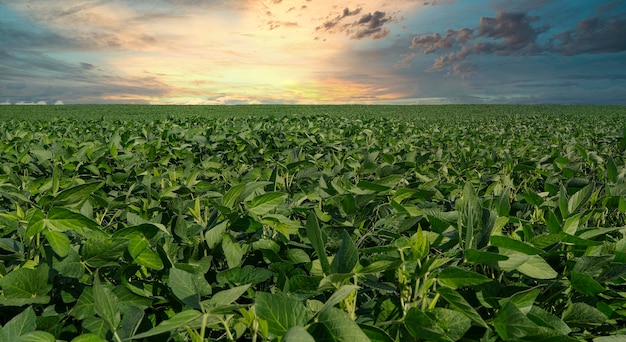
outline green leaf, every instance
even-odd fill
[[[469,329],[471,326],[471,320],[460,312],[444,308],[436,307],[431,311],[434,315],[436,319],[436,323],[440,326],[449,340],[453,341],[457,341],[461,339]]]
[[[518,339],[528,335],[535,335],[538,331],[538,326],[528,318],[512,303],[508,302],[501,309],[492,323],[497,333],[503,340],[508,341]]]
[[[210,290],[210,286],[202,276],[202,279],[197,275],[174,267],[170,269],[168,281],[168,285],[176,297],[183,303],[197,309],[200,309],[200,299],[203,294],[207,294]]]
[[[244,249],[240,246],[239,242],[233,240],[231,236],[227,234],[223,236],[222,243],[222,249],[225,257],[228,264],[229,268],[239,267],[243,262],[244,257],[245,253]]]
[[[100,317],[106,321],[111,331],[116,331],[121,321],[121,316],[119,308],[119,300],[110,290],[102,285],[99,278],[99,273],[97,270],[94,276],[93,287],[94,305],[95,311]]]
[[[541,290],[538,288],[532,288],[527,290],[518,292],[508,298],[500,299],[500,306],[503,307],[508,303],[514,304],[523,314],[527,314],[531,309],[535,301]]]
[[[75,186],[64,190],[58,193],[58,194],[52,201],[48,203],[48,206],[54,207],[55,206],[64,206],[77,203],[86,201],[92,193],[96,191],[102,187],[106,183],[102,182],[94,182],[92,183],[87,183]]]
[[[10,272],[0,279],[0,286],[6,299],[23,299],[23,301],[19,301],[20,305],[31,304],[45,304],[49,302],[50,298],[48,295],[52,288],[52,284],[48,284],[48,273],[49,269],[46,264],[42,264],[35,269],[21,268]]]
[[[54,207],[49,212],[45,221],[46,227],[51,230],[60,232],[73,231],[84,237],[104,236],[104,234],[97,223],[83,215],[64,208]]]
[[[245,183],[243,183],[232,187],[223,197],[222,200],[222,205],[230,209],[233,209],[234,204],[239,201],[239,199],[244,190],[246,186]]]
[[[330,270],[331,274],[338,273],[344,274],[347,273],[351,273],[358,262],[358,252],[356,246],[354,242],[348,233],[344,230],[342,234],[342,242],[339,249],[337,253],[333,259],[330,266]]]
[[[0,331],[0,341],[9,341],[16,340],[18,337],[23,335],[36,329],[36,315],[32,307],[29,306],[19,314],[12,318],[9,322],[4,325]]]
[[[148,268],[156,270],[161,270],[165,267],[162,260],[158,254],[149,249],[144,249],[135,259],[134,257],[134,262],[138,265]]]
[[[355,285],[343,285],[333,293],[333,294],[326,302],[320,311],[322,311],[335,306],[335,305],[340,303],[342,301],[354,291],[358,289],[359,287]]]
[[[164,321],[155,327],[146,332],[138,334],[132,337],[132,339],[141,339],[161,334],[167,332],[175,331],[187,324],[193,321],[202,316],[201,312],[194,310],[187,310],[176,314],[167,320]]]
[[[324,274],[328,275],[330,272],[330,266],[326,255],[325,244],[323,240],[322,232],[318,224],[317,218],[313,214],[309,214],[306,223],[306,233],[317,254],[321,264]]]
[[[606,164],[606,168],[607,178],[610,182],[615,183],[617,182],[618,171],[615,163],[612,157],[608,156]]]
[[[489,264],[496,263],[499,261],[507,260],[508,258],[507,256],[496,253],[491,252],[487,252],[474,249],[470,249],[465,251],[465,257],[468,262],[478,263],[483,264]]]
[[[440,274],[438,279],[440,284],[451,288],[455,289],[466,286],[471,286],[483,284],[493,280],[485,276],[471,271],[469,271],[456,267],[446,267]]]
[[[526,316],[539,326],[548,328],[554,330],[562,335],[568,335],[572,331],[567,324],[564,323],[561,319],[554,315],[538,307],[533,305],[530,311]]]
[[[28,221],[27,228],[24,237],[25,240],[28,240],[34,236],[42,232],[45,227],[45,215],[39,208],[35,208],[28,211],[28,216],[27,214]]]
[[[445,334],[444,330],[439,326],[435,322],[430,316],[417,308],[410,308],[405,317],[405,327],[410,334],[415,338],[424,339],[428,341],[451,341]]]
[[[82,334],[78,336],[71,340],[71,342],[108,342],[103,338],[96,334],[92,333],[88,333],[86,334]]]
[[[293,326],[285,334],[282,339],[283,342],[316,342],[315,340],[304,327],[300,326]]]
[[[486,328],[487,324],[473,307],[456,291],[450,288],[444,287],[437,288],[437,292],[453,307],[472,321],[478,325]]]
[[[283,202],[288,195],[286,193],[274,192],[270,192],[256,197],[251,201],[249,206],[247,207],[248,211],[256,215],[262,215],[274,209]]]
[[[303,304],[299,300],[279,295],[262,292],[257,292],[255,306],[256,313],[259,318],[267,322],[270,333],[278,337],[282,336],[291,328],[295,326],[304,326],[309,319],[310,314]]]
[[[591,306],[585,303],[579,302],[569,304],[563,313],[562,318],[564,322],[571,326],[589,326],[598,325],[604,323],[608,319],[602,312]]]
[[[505,236],[499,236],[495,235],[490,237],[490,243],[494,246],[500,247],[520,252],[529,255],[534,255],[542,253],[544,251],[524,242],[512,239]]]
[[[81,248],[81,254],[85,263],[93,267],[117,266],[119,259],[127,248],[129,240],[125,238],[96,237],[85,241]]]
[[[70,312],[71,316],[79,320],[83,320],[87,318],[95,315],[95,309],[94,300],[93,287],[86,287],[82,292],[77,302]]]
[[[310,334],[315,338],[315,341],[345,341],[349,342],[356,341],[361,341],[366,342],[371,340],[368,337],[354,321],[350,317],[346,312],[335,308],[330,308],[319,313],[317,317],[317,323],[313,324],[309,329]]]
[[[359,324],[359,327],[372,342],[394,342],[394,339],[384,330],[375,326],[366,324]]]
[[[207,303],[214,306],[228,305],[235,301],[240,297],[250,288],[251,284],[244,285],[221,291],[214,294],[212,296]]]
[[[43,233],[46,238],[52,249],[58,256],[63,257],[67,256],[70,250],[70,241],[67,235],[61,232],[53,231],[49,230],[45,230]]]
[[[604,287],[592,277],[588,275],[572,271],[574,272],[571,272],[570,281],[571,286],[577,291],[582,294],[590,296],[595,296],[605,291]]]
[[[558,273],[543,259],[537,255],[532,255],[529,259],[519,266],[517,268],[518,271],[530,277],[538,279],[553,279],[557,277]]]
[[[54,336],[48,332],[42,331],[32,331],[30,332],[25,334],[19,337],[21,338],[18,339],[14,341],[18,342],[55,342],[56,340]]]
[[[569,198],[567,206],[568,210],[568,216],[579,211],[583,206],[587,204],[593,193],[595,185],[591,183],[575,193]]]

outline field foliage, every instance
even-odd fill
[[[0,109],[0,341],[226,341],[230,340],[275,341],[573,341],[578,340],[613,341],[626,332],[626,199],[625,128],[626,110],[621,107],[515,106],[441,106],[437,107],[341,106],[146,107],[102,106],[6,107]]]

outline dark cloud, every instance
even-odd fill
[[[388,15],[385,12],[377,11],[360,16],[358,20],[348,23],[340,24],[345,18],[355,16],[361,13],[362,9],[361,7],[351,11],[349,8],[345,8],[341,14],[336,16],[332,19],[325,22],[320,26],[315,29],[333,33],[336,32],[342,32],[350,36],[351,39],[361,39],[366,38],[379,39],[385,37],[390,33],[389,29],[383,26],[391,22],[395,22],[395,18]]]
[[[552,43],[551,52],[558,54],[569,56],[581,54],[608,53],[612,53],[626,51],[626,14],[619,17],[613,17],[607,20],[599,17],[594,17],[581,20],[575,29],[562,32],[553,36]]]
[[[80,62],[80,67],[85,70],[91,70],[95,69],[95,65],[94,65],[90,63]]]
[[[500,56],[541,55],[556,55],[569,56],[581,54],[600,53],[612,53],[626,51],[626,19],[624,15],[608,18],[594,17],[581,20],[575,29],[565,31],[552,35],[548,43],[542,44],[538,38],[551,28],[547,25],[534,25],[541,18],[523,13],[512,13],[500,11],[493,17],[481,17],[478,26],[474,28],[464,28],[457,30],[448,29],[444,35],[437,33],[422,35],[413,37],[410,47],[414,49],[420,49],[423,54],[430,54],[444,50],[456,49],[458,50],[441,55],[435,59],[433,65],[426,71],[437,71],[450,68],[449,74],[466,75],[473,73],[477,67],[465,61],[470,55],[496,55]]]

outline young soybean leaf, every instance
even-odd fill
[[[176,314],[167,320],[160,323],[160,324],[144,333],[138,334],[132,337],[132,339],[141,339],[161,334],[166,332],[175,331],[187,324],[197,319],[202,316],[201,312],[194,310],[186,310]]]
[[[490,243],[494,246],[505,248],[511,250],[520,252],[528,255],[532,255],[539,254],[544,251],[522,241],[515,240],[505,236],[494,235],[490,237]]]
[[[473,307],[456,291],[450,288],[444,287],[438,287],[437,291],[449,304],[472,321],[478,325],[486,328],[487,324]]]
[[[201,292],[197,285],[198,277],[194,274],[174,267],[170,269],[168,281],[168,285],[176,297],[183,303],[198,309],[200,308],[200,302]],[[206,286],[208,286],[207,282]]]
[[[325,248],[325,244],[323,240],[323,236],[315,215],[311,213],[308,217],[306,223],[306,231],[307,235],[317,254],[321,264],[324,274],[330,274],[330,266],[326,254]]]
[[[358,252],[354,243],[354,242],[348,233],[344,230],[342,234],[342,242],[339,249],[337,253],[334,257],[330,266],[330,274],[339,273],[351,273],[358,262]]]
[[[300,326],[292,326],[282,338],[282,342],[315,342],[315,340],[304,327]]]
[[[482,251],[474,249],[470,249],[465,251],[465,257],[468,262],[484,264],[489,264],[496,263],[499,261],[503,261],[508,259],[508,257],[497,253]]]
[[[101,318],[105,320],[112,332],[115,332],[121,321],[121,317],[118,298],[107,288],[102,285],[99,278],[99,273],[97,269],[94,275],[93,288],[95,311]]]
[[[590,296],[595,296],[605,291],[604,287],[592,277],[588,275],[572,271],[570,279],[570,283],[573,288],[580,293]]]
[[[57,196],[51,201],[46,204],[50,207],[59,206],[65,206],[82,202],[86,201],[92,193],[101,188],[105,183],[103,182],[91,182],[93,183],[88,183],[74,186],[59,192]]]
[[[283,336],[289,329],[295,326],[304,326],[308,321],[310,317],[310,313],[306,308],[299,300],[279,295],[262,292],[257,292],[256,297],[255,309],[258,317],[267,322],[269,331],[272,334],[279,337]]]
[[[471,286],[478,285],[489,282],[493,280],[481,274],[470,271],[465,270],[457,267],[447,267],[440,273],[439,277],[439,281],[441,285],[449,287],[455,289],[466,286]]]
[[[567,204],[568,212],[568,216],[578,211],[588,202],[591,197],[594,190],[595,185],[592,183],[589,184],[572,195],[569,199]]]
[[[492,323],[496,331],[501,338],[506,341],[515,340],[530,335],[535,335],[538,331],[538,326],[521,312],[514,304],[509,302],[505,304],[505,306],[501,308],[496,317]]]
[[[38,234],[42,232],[45,227],[45,220],[46,218],[44,213],[38,208],[34,208],[29,210],[27,214],[28,223],[26,231],[24,237],[25,240],[27,240]]]
[[[339,303],[343,300],[354,291],[358,289],[359,287],[355,285],[344,285],[337,289],[333,294],[326,302],[320,311],[323,311],[334,306]]]
[[[317,317],[317,323],[313,324],[309,329],[309,333],[314,337],[316,341],[361,341],[365,342],[370,340],[366,334],[361,329],[354,320],[351,319],[348,313],[336,308],[329,308],[319,313]]]
[[[234,186],[223,196],[222,201],[222,205],[230,209],[233,209],[233,207],[237,201],[238,201],[240,196],[244,190],[247,184],[243,183]]]
[[[433,341],[448,341],[442,328],[438,325],[435,322],[431,317],[416,307],[409,309],[406,315],[404,324],[406,329],[413,337]]]
[[[49,230],[45,230],[43,233],[46,238],[52,249],[59,257],[63,257],[67,256],[70,250],[70,241],[67,235],[61,232],[53,231]]]
[[[274,209],[279,205],[284,202],[284,199],[288,196],[286,193],[274,192],[270,192],[254,198],[247,207],[248,211],[254,214],[259,216],[264,214]]]
[[[22,335],[35,330],[36,328],[36,315],[32,307],[30,306],[19,314],[12,318],[9,322],[4,325],[0,331],[0,341],[10,341],[15,340]]]
[[[558,274],[544,259],[537,255],[532,255],[529,259],[519,266],[517,268],[518,271],[530,277],[537,279],[552,279],[556,278]]]

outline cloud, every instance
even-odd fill
[[[550,48],[552,53],[568,56],[581,54],[612,53],[626,51],[626,14],[622,14],[622,17],[613,17],[607,20],[597,16],[579,21],[575,29],[564,31],[553,36],[551,41],[555,45]]]
[[[412,39],[410,48],[420,50],[424,55],[453,49],[457,50],[436,57],[431,67],[426,71],[438,71],[450,68],[448,75],[457,75],[468,76],[477,70],[477,66],[465,61],[471,55],[526,56],[547,55],[555,55],[568,56],[593,53],[612,53],[626,51],[626,42],[623,38],[626,34],[626,18],[624,14],[606,19],[597,16],[580,20],[576,28],[553,34],[547,43],[540,43],[539,36],[550,30],[550,25],[534,25],[541,19],[537,16],[530,16],[526,13],[513,13],[498,11],[495,17],[481,17],[478,25],[474,28],[448,29],[445,34],[435,33],[416,36]]]
[[[356,16],[362,12],[362,8],[357,8],[351,11],[349,8],[344,8],[343,12],[332,19],[325,22],[320,26],[317,27],[316,30],[321,30],[333,33],[336,32],[342,32],[346,34],[352,39],[356,39],[357,40],[365,38],[378,39],[383,38],[389,34],[390,30],[383,25],[397,21],[394,17],[387,15],[387,12],[377,11],[371,12],[360,16],[358,20],[348,23],[340,24],[346,18]]]

